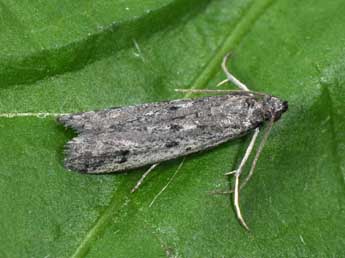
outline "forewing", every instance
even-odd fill
[[[211,134],[202,133],[206,128],[183,134],[160,134],[158,135],[150,133],[125,133],[111,132],[94,135],[84,134],[74,138],[66,146],[66,150],[65,166],[69,169],[89,173],[98,173],[113,172],[131,169],[171,159],[209,148],[226,140],[220,130]]]
[[[92,112],[88,112],[61,117],[59,121],[74,128],[81,133],[67,144],[65,164],[68,169],[92,173],[98,173],[113,172],[135,168],[171,159],[210,148],[231,139],[244,135],[263,121],[262,106],[252,95],[245,94],[241,95],[230,95],[209,97],[193,100],[181,100],[149,104]]]
[[[170,120],[173,116],[179,114],[174,114],[179,108],[184,109],[184,107],[189,107],[193,101],[185,98],[185,100],[169,101],[124,107],[107,109],[103,110],[84,112],[62,116],[58,118],[58,122],[62,123],[64,126],[73,128],[79,133],[87,133],[91,132],[96,133],[107,131],[116,131],[121,132],[129,130],[135,130],[142,131],[142,129],[147,124],[153,124],[161,122],[164,120]]]
[[[227,123],[236,123],[240,115],[247,116],[248,112],[248,108],[247,99],[251,100],[254,97],[245,93],[243,95],[233,94],[218,96],[211,96],[198,99],[187,99],[145,104],[133,106],[78,113],[59,117],[58,121],[66,126],[74,129],[79,133],[101,133],[107,131],[125,132],[130,130],[140,132],[149,130],[156,131],[161,131],[170,130],[170,123],[177,130],[180,122],[183,125],[186,121],[191,121],[202,124],[208,122],[207,120],[213,119],[214,121],[223,122],[227,119]]]

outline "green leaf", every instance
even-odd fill
[[[0,205],[0,257],[296,257],[339,257],[344,255],[345,181],[345,58],[345,5],[343,0],[324,1],[270,0],[253,1],[225,0],[161,0],[99,1],[9,1],[0,3],[0,117]],[[57,124],[52,114],[82,111],[186,97],[174,92],[174,88],[210,88],[224,78],[219,66],[223,55],[231,50],[235,51],[229,66],[233,73],[253,90],[269,93],[289,101],[289,111],[276,123],[258,163],[254,177],[241,193],[241,207],[252,232],[246,232],[237,221],[230,196],[210,195],[210,191],[230,188],[230,182],[222,175],[236,167],[248,143],[248,137],[230,142],[210,151],[163,163],[154,171],[134,195],[129,192],[146,168],[126,173],[95,176],[68,172],[63,167],[63,146],[74,135]],[[159,194],[168,182],[168,187]]]

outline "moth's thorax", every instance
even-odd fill
[[[225,97],[224,101],[219,108],[222,109],[223,113],[228,114],[231,116],[235,113],[243,115],[248,117],[254,123],[259,122],[263,122],[263,120],[270,120],[273,116],[275,121],[276,121],[280,118],[281,114],[285,112],[288,108],[288,103],[276,97],[268,95],[255,93],[251,92],[241,92],[239,93],[231,94]]]

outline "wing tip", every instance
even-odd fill
[[[79,154],[78,156],[78,151],[76,151],[76,138],[78,138],[77,136],[69,141],[64,145],[64,151],[63,149],[64,157],[64,161],[63,159],[64,167],[65,169],[72,172],[87,173],[89,172],[84,168],[80,167],[81,162],[78,162],[79,158],[78,160]]]
[[[80,142],[80,137],[75,137],[66,143],[64,147],[64,166],[68,171],[77,172],[84,174],[97,174],[107,172],[102,170],[100,166],[104,163],[101,161],[96,162],[94,157],[83,150],[84,149],[80,146],[81,140]]]
[[[74,114],[70,115],[63,115],[56,118],[56,121],[64,126],[64,127],[73,129],[74,130],[78,133],[82,133],[83,132],[84,124],[82,117],[78,114]]]
[[[56,121],[66,127],[69,127],[74,124],[72,123],[73,119],[73,116],[71,115],[61,115],[63,116],[58,116],[56,119]]]

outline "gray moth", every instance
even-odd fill
[[[65,145],[65,167],[70,170],[88,173],[107,173],[127,170],[158,163],[212,148],[223,143],[247,134],[267,121],[273,118],[276,122],[288,107],[287,102],[270,95],[246,91],[237,91],[219,96],[210,96],[193,99],[183,99],[122,107],[64,115],[58,118],[58,122],[75,130],[79,134]]]

